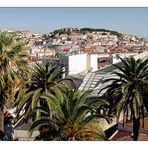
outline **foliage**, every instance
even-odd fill
[[[28,55],[25,52],[25,46],[23,42],[19,40],[18,42],[16,35],[15,37],[15,34],[7,33],[8,32],[3,32],[1,33],[0,34],[0,73],[1,77],[0,82],[0,103],[1,101],[3,102],[7,99],[9,99],[14,100],[15,82],[16,79],[18,75],[16,74],[17,68],[21,66],[23,68],[23,66],[21,63],[21,62],[25,62],[25,64],[27,64],[24,58]],[[16,68],[12,69],[13,65]],[[19,64],[20,66],[18,66],[18,62]]]
[[[82,28],[79,30],[76,28],[72,28],[71,27],[72,31],[70,31],[70,28],[61,28],[63,29],[58,29],[52,32],[51,35],[52,33],[52,38],[53,38],[57,35],[65,34],[69,35],[72,33],[70,32],[75,32],[81,34],[81,33],[84,34],[87,32],[104,32],[102,33],[108,32],[112,35],[115,35],[119,37],[122,37],[122,34],[117,32],[117,31],[108,30],[106,29],[102,29],[88,28]]]
[[[112,83],[102,89],[107,89],[106,93],[104,94],[104,98],[110,102],[110,106],[109,113],[115,113],[118,121],[122,114],[123,122],[124,122],[131,118],[133,122],[133,128],[134,140],[138,139],[139,130],[140,126],[140,117],[142,116],[143,120],[144,118],[144,113],[146,108],[148,112],[148,100],[147,96],[148,90],[147,91],[148,85],[148,59],[143,60],[141,59],[136,60],[132,57],[128,58],[124,59],[120,58],[123,64],[123,67],[116,66],[118,70],[117,70],[112,73],[118,77],[116,78],[111,78],[104,81],[104,83],[106,82],[110,82]]]
[[[20,118],[20,116],[24,116],[25,120],[26,118],[26,122],[30,119],[32,119],[32,121],[37,120],[40,116],[44,116],[45,114],[46,113],[41,113],[41,115],[39,111],[34,111],[34,109],[42,107],[42,106],[49,111],[47,107],[47,101],[41,97],[44,95],[50,92],[52,93],[53,91],[53,86],[58,84],[62,84],[62,82],[64,86],[64,80],[68,80],[73,82],[72,80],[67,78],[63,79],[62,80],[63,69],[55,66],[53,66],[50,64],[43,65],[41,64],[36,63],[36,65],[33,70],[32,75],[30,78],[30,80],[28,80],[25,86],[21,89],[19,89],[16,96],[15,105],[17,108],[17,118]]]
[[[94,108],[94,104],[93,100],[91,103],[89,96],[91,92],[92,91],[88,91],[82,92],[78,90],[70,90],[66,87],[56,86],[54,86],[54,95],[50,93],[46,93],[48,94],[42,96],[48,103],[48,109],[51,111],[49,112],[46,111],[43,106],[41,111],[43,111],[47,113],[47,114],[46,118],[45,116],[34,122],[30,128],[30,134],[37,127],[47,126],[48,132],[46,136],[45,135],[46,138],[48,134],[48,140],[104,140],[105,136],[100,127],[96,127],[99,125],[94,125],[94,120],[100,118],[107,118],[102,114],[98,113],[98,110]],[[45,137],[44,136],[41,135],[41,137]]]
[[[100,29],[90,28],[84,28],[80,29],[80,32],[94,32],[92,31],[97,32],[110,32],[111,35],[115,35],[119,37],[123,36],[122,35],[122,34],[115,31],[108,30],[104,29]]]
[[[12,104],[14,100],[14,96],[16,87],[17,87],[15,81],[16,83],[17,76],[18,76],[15,71],[17,71],[17,62],[21,61],[25,61],[26,54],[25,51],[25,45],[21,40],[16,37],[14,33],[2,32],[0,34],[0,118],[3,119],[3,115],[2,112],[7,99],[8,101],[9,99],[10,104]],[[0,122],[0,131],[4,131],[3,128],[4,122],[2,119]],[[14,67],[13,69],[11,68]]]

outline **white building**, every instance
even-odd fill
[[[113,64],[115,64],[121,61],[119,58],[119,57],[124,58],[132,56],[138,55],[138,53],[117,53],[119,54],[114,54],[112,55],[113,59]]]
[[[83,53],[81,54],[76,54],[66,55],[62,55],[59,57],[59,61],[61,66],[65,66],[66,75],[70,75],[79,73],[84,71],[87,72],[93,72],[97,70],[98,69],[97,65],[98,61],[98,55],[96,54],[89,54]]]

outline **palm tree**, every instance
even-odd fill
[[[116,78],[111,78],[104,81],[104,83],[107,82],[113,82],[102,89],[107,89],[106,93],[104,94],[104,98],[110,102],[110,106],[109,113],[115,113],[117,117],[117,121],[118,121],[122,114],[123,118],[123,122],[127,121],[130,116],[133,122],[133,138],[134,140],[138,140],[139,133],[140,127],[140,121],[141,115],[144,121],[144,115],[145,111],[148,111],[148,100],[147,96],[148,92],[147,87],[148,89],[148,59],[143,60],[141,59],[136,60],[132,57],[128,58],[124,59],[120,58],[123,64],[122,68],[116,65],[115,65],[118,69],[112,73],[118,77]]]
[[[14,72],[14,70],[12,70],[12,64],[15,64],[15,60],[21,61],[25,60],[22,58],[26,57],[25,48],[25,44],[14,35],[14,34],[6,32],[2,32],[1,34],[0,32],[0,78],[1,76],[0,81],[0,132],[3,136],[4,128],[4,116],[3,112],[5,101],[8,99],[14,99],[14,93],[15,89],[14,86],[14,81],[16,76]],[[0,137],[2,140],[2,135],[1,137]]]
[[[29,66],[27,61],[23,60],[18,60],[20,61],[16,61],[17,69],[15,72],[16,77],[17,75],[16,84],[17,88],[21,88],[22,87],[27,83],[31,76],[32,72],[32,68],[30,67]]]
[[[30,117],[33,121],[40,117],[40,112],[33,112],[34,109],[43,106],[46,108],[47,104],[47,103],[43,98],[42,100],[41,96],[53,91],[53,86],[58,84],[59,83],[63,83],[61,82],[65,79],[61,79],[62,74],[64,69],[56,67],[49,64],[43,65],[44,64],[39,64],[37,63],[34,68],[32,75],[32,76],[23,89],[19,90],[19,91],[15,104],[17,107],[17,111],[18,117],[22,111],[23,109],[24,111],[25,112],[21,115],[22,117],[23,115],[27,122]],[[42,114],[43,116],[43,113]]]
[[[55,87],[54,85],[54,93],[46,93],[48,94],[42,96],[43,99],[47,100],[48,110],[44,109],[44,107],[38,109],[42,112],[46,112],[47,115],[34,122],[28,131],[31,132],[37,127],[42,127],[44,124],[44,128],[46,125],[46,132],[45,136],[47,139],[45,140],[98,140],[102,140],[106,139],[105,136],[100,127],[95,125],[95,119],[101,118],[105,118],[104,114],[99,113],[98,115],[98,108],[94,105],[100,101],[101,105],[103,105],[103,104],[100,100],[96,101],[93,101],[89,96],[92,91],[88,90],[88,91],[81,92],[80,90],[70,90],[66,87],[60,87],[56,85]],[[41,137],[43,137],[44,132],[41,133]]]

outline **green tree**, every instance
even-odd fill
[[[14,70],[16,77],[17,75],[16,79],[15,84],[16,82],[17,89],[22,89],[20,88],[24,87],[25,84],[26,86],[26,84],[30,78],[32,73],[32,68],[30,67],[29,66],[27,61],[25,60],[18,60],[17,62],[16,60],[17,69],[15,72]]]
[[[48,94],[42,96],[48,103],[48,109],[51,111],[49,112],[42,107],[42,111],[40,108],[41,113],[43,111],[47,113],[47,114],[46,118],[45,116],[41,118],[33,123],[28,132],[32,132],[37,127],[41,127],[46,125],[47,130],[46,131],[45,135],[44,137],[44,132],[41,133],[40,137],[47,138],[46,140],[98,140],[102,140],[106,139],[105,135],[99,125],[95,125],[95,119],[103,118],[107,118],[104,115],[97,111],[99,110],[98,106],[103,106],[104,103],[100,100],[91,101],[93,100],[89,96],[91,92],[92,91],[85,91],[83,92],[79,90],[70,90],[66,87],[56,86],[54,88],[54,93],[46,93]],[[98,102],[99,104],[100,105],[96,106],[95,106]]]
[[[39,64],[37,63],[34,68],[33,71],[32,75],[30,79],[24,87],[24,88],[19,90],[18,93],[17,98],[15,102],[15,106],[17,106],[17,114],[19,118],[20,114],[21,112],[22,114],[22,110],[25,110],[23,114],[21,115],[22,117],[23,115],[27,122],[30,117],[33,121],[38,119],[41,115],[39,111],[35,112],[34,113],[34,109],[44,106],[44,108],[47,108],[47,103],[41,96],[46,94],[50,92],[52,93],[53,91],[53,86],[59,84],[57,83],[61,83],[66,79],[62,79],[63,69],[61,68],[56,67],[49,64],[43,65],[44,64]],[[42,113],[42,117],[44,114],[45,113]],[[65,80],[69,80],[71,79],[67,79]]]
[[[133,123],[133,138],[134,140],[138,140],[139,133],[140,129],[140,121],[141,115],[143,120],[144,120],[144,112],[148,110],[148,98],[147,96],[148,92],[147,87],[148,89],[148,59],[143,60],[141,59],[136,60],[132,57],[128,58],[124,59],[120,58],[122,62],[123,66],[119,66],[115,65],[118,69],[112,73],[118,78],[111,78],[104,81],[105,82],[112,82],[103,89],[107,89],[106,94],[105,92],[104,97],[110,102],[110,106],[109,113],[115,113],[118,121],[122,114],[123,120],[123,122],[125,122],[130,118],[132,119]]]
[[[16,76],[14,71],[12,68],[14,65],[16,70],[17,68],[17,63],[15,66],[16,60],[21,61],[23,61],[26,56],[25,49],[25,44],[15,36],[15,34],[5,32],[1,32],[3,33],[0,33],[0,129],[1,137],[0,137],[2,140],[2,136],[4,131],[4,116],[3,111],[6,99],[13,100],[14,98],[15,85],[15,81],[14,81]]]

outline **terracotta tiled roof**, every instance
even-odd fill
[[[125,126],[124,126],[120,123],[118,123],[118,130],[117,134],[110,140],[119,141],[133,141],[133,138],[131,137],[132,131],[133,130],[132,127],[132,122],[131,120],[127,122]],[[144,129],[141,125],[139,139],[141,141],[148,141],[148,117],[145,117],[144,120]],[[142,126],[142,120],[141,118],[140,123]]]
[[[131,137],[131,133],[125,132],[119,130],[116,135],[111,139],[114,141],[133,141],[133,138]],[[146,134],[140,134],[139,139],[139,141],[148,141],[148,135]]]

